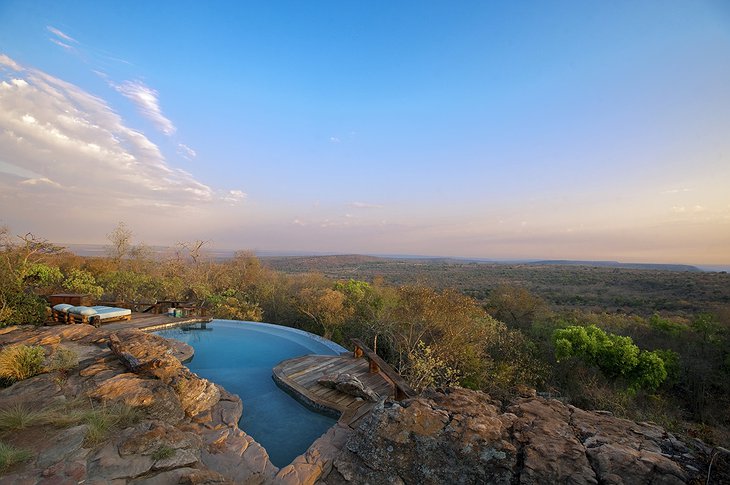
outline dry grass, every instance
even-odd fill
[[[0,442],[0,472],[3,472],[14,465],[30,459],[32,455],[28,450],[17,448],[11,445]]]
[[[62,346],[58,346],[51,357],[49,366],[49,370],[66,372],[78,366],[78,354],[72,350]]]
[[[45,354],[43,347],[39,346],[18,345],[14,345],[0,349],[0,378],[8,383],[12,383],[37,375],[43,371],[43,365]]]
[[[172,457],[175,453],[175,449],[167,445],[163,444],[156,449],[151,455],[152,459],[156,460],[163,460]]]
[[[23,404],[18,404],[0,411],[0,431],[19,430],[34,426],[52,426],[58,428],[64,428],[83,424],[87,425],[86,444],[95,445],[104,441],[113,430],[127,427],[137,422],[140,418],[139,412],[135,409],[123,404],[106,405],[94,407],[91,402],[80,399],[75,399],[70,401],[40,410],[34,410]]]

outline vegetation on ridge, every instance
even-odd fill
[[[111,233],[109,257],[78,257],[30,234],[14,239],[8,230],[0,230],[0,326],[45,321],[45,295],[60,291],[88,293],[129,308],[159,300],[195,301],[215,317],[266,321],[308,330],[347,345],[352,337],[363,339],[417,388],[457,384],[507,398],[529,387],[585,408],[606,409],[627,417],[655,421],[674,429],[686,429],[711,441],[721,440],[730,420],[730,280],[727,274],[660,272],[608,268],[556,267],[529,268],[481,265],[426,264],[420,261],[399,263],[400,273],[394,273],[394,264],[381,265],[372,258],[350,258],[346,273],[321,267],[332,278],[319,273],[286,273],[271,269],[249,253],[238,253],[230,260],[216,261],[205,258],[203,241],[182,244],[165,255],[154,255],[143,245],[132,245],[131,232],[124,226]],[[58,356],[68,367],[74,364],[72,356]],[[682,302],[668,299],[683,288]]]

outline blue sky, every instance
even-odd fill
[[[220,249],[450,255],[492,258],[551,258],[730,264],[730,6],[725,2],[359,2],[36,2],[0,0],[0,128],[0,221],[16,232],[31,231],[58,241],[98,243],[122,219],[134,230],[138,240],[157,245],[204,238]]]

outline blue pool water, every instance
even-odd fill
[[[266,449],[273,464],[279,467],[287,465],[297,456],[302,453],[337,420],[311,411],[276,386],[272,378],[272,368],[283,360],[308,354],[337,355],[345,349],[333,343],[294,329],[262,323],[215,320],[205,325],[206,329],[187,329],[180,327],[154,332],[163,337],[177,339],[190,345],[196,350],[193,359],[186,364],[191,371],[222,386],[227,390],[240,396],[243,402],[243,414],[238,426],[250,435]]]

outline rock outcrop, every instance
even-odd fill
[[[537,483],[605,484],[638,483],[683,484],[695,479],[700,465],[684,444],[657,426],[615,418],[605,413],[584,411],[557,401],[534,397],[520,399],[503,409],[501,404],[483,393],[461,389],[449,389],[444,392],[428,391],[421,396],[401,403],[388,403],[378,406],[351,436],[338,456],[330,473],[321,482],[325,484],[364,483],[402,484]]]
[[[189,417],[205,412],[218,402],[220,398],[220,391],[214,384],[197,376],[182,365],[180,360],[173,355],[172,341],[137,330],[124,330],[109,336],[109,347],[119,358],[129,370],[136,374],[157,379],[175,391],[181,407],[185,414]],[[165,396],[165,400],[169,400],[169,396]],[[112,388],[119,386],[113,384]]]
[[[74,349],[80,358],[79,366],[63,374],[47,373],[26,379],[0,391],[0,410],[18,406],[36,411],[62,406],[78,399],[101,409],[116,403],[126,404],[140,414],[137,422],[118,431],[97,443],[87,439],[91,424],[83,423],[67,428],[44,426],[25,428],[22,433],[5,434],[1,440],[33,451],[32,459],[0,475],[0,484],[156,484],[251,484],[272,483],[278,469],[269,462],[267,451],[237,427],[243,408],[240,398],[189,371],[179,360],[192,356],[192,349],[184,344],[134,330],[125,330],[114,334],[84,324],[41,328],[23,327],[0,329],[0,345],[20,343],[42,345],[49,356],[58,345]]]

